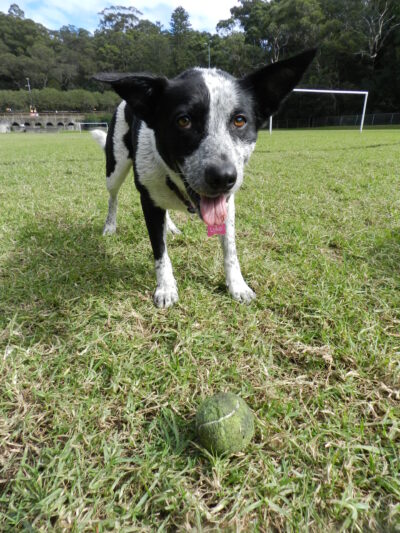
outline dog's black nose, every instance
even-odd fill
[[[233,187],[235,183],[237,178],[237,174],[235,166],[228,162],[218,164],[212,164],[208,165],[205,169],[205,181],[209,187],[213,190],[220,192],[225,192],[229,190]]]

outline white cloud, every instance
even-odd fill
[[[143,16],[154,22],[159,21],[168,29],[171,14],[176,7],[181,6],[189,13],[192,26],[195,30],[215,32],[216,24],[221,20],[230,17],[230,8],[237,4],[237,0],[123,0],[108,1],[104,0],[54,0],[37,1],[33,0],[15,0],[21,9],[25,11],[25,16],[41,23],[51,29],[59,29],[62,25],[71,24],[93,31],[97,27],[98,21],[97,13],[106,7],[114,4],[128,6],[134,5],[138,9],[143,12]],[[0,10],[7,13],[12,0],[0,0]]]
[[[161,3],[170,8],[170,14],[176,7],[181,6],[189,13],[191,22],[194,29],[199,30],[206,30],[214,32],[216,24],[223,19],[229,18],[230,14],[230,8],[237,4],[237,0],[165,0]],[[147,10],[151,8],[152,12],[156,14],[157,8],[160,4],[160,1],[138,0],[133,4],[140,10]]]

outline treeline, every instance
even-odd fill
[[[31,105],[39,111],[74,111],[78,112],[109,111],[113,110],[120,100],[117,94],[109,90],[103,93],[81,89],[74,89],[67,91],[51,88],[46,88],[41,90],[33,89],[30,94],[25,90],[20,89],[16,91],[8,90],[0,90],[0,110],[25,111],[29,110]]]
[[[310,47],[318,46],[317,57],[303,82],[305,86],[370,90],[369,109],[376,111],[396,111],[400,109],[400,1],[394,0],[239,0],[239,5],[231,9],[231,19],[220,21],[215,34],[192,30],[189,14],[181,7],[176,8],[171,15],[169,29],[145,20],[136,8],[116,6],[103,9],[98,29],[92,34],[85,29],[68,26],[52,31],[26,17],[17,4],[12,4],[7,13],[0,13],[0,111],[10,108],[25,111],[31,101],[26,88],[28,77],[33,90],[31,96],[38,111],[63,108],[77,111],[108,110],[115,105],[116,98],[110,91],[106,91],[90,78],[98,71],[150,71],[171,77],[191,66],[211,66],[223,69],[239,77],[252,69],[288,56]],[[354,101],[331,97],[325,98],[301,97],[302,113],[334,113],[354,109]],[[290,100],[285,112],[291,113]]]

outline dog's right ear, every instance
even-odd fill
[[[152,127],[153,121],[157,107],[157,102],[169,82],[166,77],[158,77],[146,74],[118,73],[98,73],[92,77],[97,81],[110,84],[120,97],[127,102],[136,116],[145,121],[148,126]]]

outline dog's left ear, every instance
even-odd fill
[[[268,120],[269,116],[277,111],[281,103],[285,98],[290,93],[300,80],[315,56],[317,49],[311,49],[289,59],[280,61],[269,65],[258,70],[241,79],[239,82],[242,87],[251,93],[255,103],[256,117],[256,123],[258,129]]]
[[[152,127],[158,100],[168,84],[167,78],[154,76],[150,74],[134,74],[112,73],[99,73],[92,77],[97,81],[110,84],[120,97],[127,102],[136,116],[146,122],[149,127]]]

